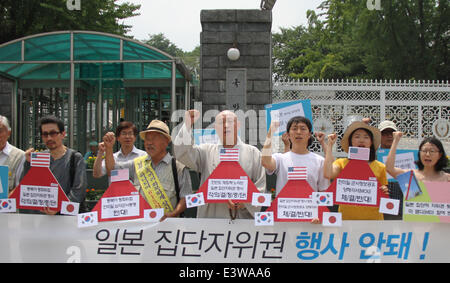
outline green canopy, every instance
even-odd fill
[[[62,31],[35,35],[19,39],[0,45],[0,74],[15,79],[59,79],[66,80],[70,79],[70,63],[76,63],[75,80],[102,77],[107,77],[121,79],[170,79],[172,74],[172,62],[177,60],[164,52],[135,40],[115,35],[89,31]],[[182,62],[178,60],[177,65],[176,77],[190,80],[189,72]],[[111,64],[100,75],[98,65],[107,63]]]

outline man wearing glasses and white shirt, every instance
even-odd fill
[[[115,135],[117,140],[121,146],[120,150],[113,154],[114,160],[120,162],[125,162],[133,160],[138,157],[148,154],[146,152],[135,147],[134,144],[138,135],[138,131],[136,127],[132,122],[128,121],[121,121],[117,127]],[[105,162],[102,158],[106,150],[103,142],[99,144],[99,148],[97,158],[95,161],[93,169],[93,177],[99,178],[106,174],[106,169]],[[108,176],[110,173],[108,171]]]

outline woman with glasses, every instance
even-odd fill
[[[421,181],[450,182],[450,174],[444,172],[443,170],[447,165],[448,159],[441,141],[434,137],[430,137],[424,139],[419,146],[419,158],[417,162],[418,169],[414,169],[414,173],[417,179]],[[398,168],[394,166],[397,146],[403,134],[402,132],[394,132],[393,134],[394,138],[392,146],[386,161],[386,168],[388,173],[395,178],[400,174],[405,173],[410,170]]]

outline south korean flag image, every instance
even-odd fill
[[[93,212],[84,213],[80,214],[77,215],[78,223],[78,228],[81,228],[94,226],[98,225],[98,215],[97,211],[93,211]]]
[[[0,213],[15,213],[16,211],[16,199],[0,199]]]
[[[379,211],[381,213],[393,215],[398,215],[399,211],[400,204],[400,200],[396,199],[384,198],[380,198],[380,202]]]
[[[333,193],[331,192],[313,192],[312,194],[313,203],[319,206],[333,206]]]
[[[273,226],[274,224],[274,216],[273,212],[256,212],[255,215],[255,226]]]
[[[187,195],[185,196],[186,202],[186,207],[188,208],[201,206],[205,204],[204,197],[203,193],[195,193],[197,194],[193,194]]]

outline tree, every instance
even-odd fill
[[[307,11],[308,25],[296,27],[289,29],[281,29],[281,33],[273,35],[274,49],[274,67],[275,77],[308,78],[339,79],[351,78],[374,79],[427,79],[448,80],[450,75],[449,53],[450,37],[450,13],[449,2],[444,0],[422,0],[382,1],[382,10],[369,10],[366,5],[366,1],[354,0],[343,1],[335,0],[325,0],[318,8],[323,12],[318,15],[312,11]]]
[[[82,1],[81,10],[68,10],[66,6],[66,0],[2,0],[0,3],[0,17],[2,20],[0,27],[0,43],[6,42],[29,35],[46,32],[62,30],[90,30],[116,34],[121,35],[125,35],[130,30],[130,26],[119,23],[119,21],[139,14],[136,11],[140,9],[140,5],[135,5],[127,2],[119,5],[115,3],[117,0],[96,0]]]

